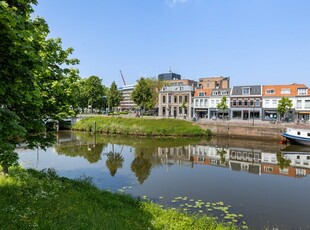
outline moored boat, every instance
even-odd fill
[[[295,128],[291,128],[287,127],[285,132],[282,133],[282,136],[289,140],[291,143],[295,143],[305,145],[310,146],[310,129]]]

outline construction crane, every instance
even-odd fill
[[[126,86],[126,82],[125,82],[121,69],[120,72],[121,76],[124,86]]]

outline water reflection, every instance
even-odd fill
[[[108,152],[107,155],[106,165],[110,172],[110,174],[113,178],[114,177],[118,169],[122,168],[124,160],[124,157],[122,155],[123,145],[120,152],[115,152],[114,149],[114,144],[112,144],[112,151]]]
[[[130,145],[134,150],[135,156],[131,163],[131,169],[140,184],[144,184],[151,172],[152,167],[159,165],[167,165],[168,167],[174,165],[186,165],[193,168],[198,164],[209,165],[228,168],[234,171],[242,171],[259,175],[264,174],[283,175],[293,177],[304,177],[310,173],[310,149],[294,146],[285,147],[278,145],[270,145],[266,147],[266,143],[252,142],[242,143],[247,147],[235,147],[241,140],[229,140],[230,142],[218,140],[182,139],[169,139],[127,138],[90,135],[92,134],[66,132],[58,134],[57,143],[54,148],[58,154],[73,157],[79,156],[84,158],[90,163],[95,163],[101,160],[103,154],[106,154],[106,165],[112,177],[116,176],[118,169],[122,168],[124,160],[122,153],[124,145]],[[114,152],[114,144],[122,145],[120,152]],[[104,150],[108,147],[108,143],[112,145],[112,150]]]
[[[139,138],[112,136],[92,135],[85,133],[66,132],[59,133],[56,145],[44,152],[40,149],[40,158],[37,151],[19,149],[20,162],[27,162],[30,157],[34,163],[24,166],[41,168],[54,167],[60,175],[75,178],[83,175],[92,177],[94,182],[99,188],[110,189],[114,191],[125,190],[132,195],[141,197],[146,195],[156,201],[160,196],[165,197],[160,201],[170,206],[176,205],[170,201],[177,197],[185,196],[195,200],[202,199],[212,203],[221,202],[231,205],[232,212],[244,214],[245,221],[250,225],[251,229],[262,229],[270,226],[280,229],[309,229],[308,212],[310,200],[308,194],[310,190],[309,176],[310,149],[293,146],[284,146],[276,142],[238,140],[232,139],[188,139],[172,138],[168,139],[152,138]],[[302,178],[297,180],[292,178]]]

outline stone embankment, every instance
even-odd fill
[[[287,127],[307,128],[310,129],[310,123],[305,124],[285,123],[272,123],[268,121],[261,121],[253,120],[249,121],[229,120],[230,121],[220,120],[212,121],[205,119],[201,119],[196,123],[202,128],[211,130],[213,135],[220,137],[238,138],[242,138],[260,140],[282,140],[281,134],[285,129]]]

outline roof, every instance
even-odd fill
[[[261,85],[249,85],[245,86],[235,86],[233,87],[231,92],[231,96],[243,96],[241,97],[248,96],[261,96],[262,92],[261,91]],[[243,89],[245,89],[248,88],[249,90],[248,94],[244,94],[243,91]]]
[[[266,97],[274,97],[293,96],[297,96],[298,94],[298,89],[306,88],[307,89],[308,87],[304,84],[300,84],[292,83],[294,84],[280,85],[263,85],[263,96]],[[309,94],[309,89],[308,90],[308,96]]]
[[[204,92],[205,94],[205,96],[210,96],[211,92],[211,89],[196,89],[194,95],[194,97],[198,97],[200,92]]]

